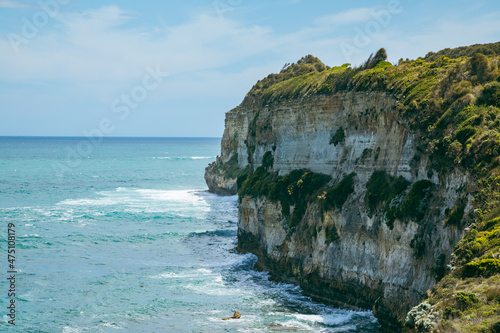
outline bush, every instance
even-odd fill
[[[463,146],[469,138],[474,136],[477,132],[477,129],[472,126],[468,125],[469,126],[465,126],[457,131],[455,135],[456,140],[462,144]]]
[[[433,309],[431,305],[426,300],[418,305],[412,308],[407,314],[405,321],[405,326],[415,329],[420,332],[422,331],[426,332],[430,330],[436,323],[432,321],[433,317],[432,315]]]
[[[464,202],[460,202],[457,206],[453,208],[451,212],[448,215],[448,217],[446,223],[449,225],[453,225],[458,226],[460,223],[463,217],[465,209],[465,204]]]
[[[265,196],[269,193],[269,184],[273,177],[273,175],[268,172],[262,167],[258,167],[255,172],[246,178],[246,179],[238,189],[238,193],[241,198],[246,195],[254,197]],[[240,182],[244,176],[242,175]]]
[[[477,53],[469,59],[469,63],[471,70],[471,74],[473,75],[477,75],[478,79],[482,81],[486,79],[489,73],[490,69],[489,61],[487,57],[483,54],[479,53]]]
[[[336,186],[329,190],[327,192],[325,196],[324,207],[326,210],[335,208],[341,209],[350,194],[354,192],[354,178],[356,175],[355,173],[351,173],[342,179]]]
[[[375,55],[371,54],[367,60],[361,65],[361,69],[370,69],[376,67],[380,62],[388,60],[387,59],[387,54],[385,49],[383,48],[382,48],[377,51]]]
[[[407,217],[411,217],[416,219],[416,221],[421,221],[424,216],[430,199],[431,191],[433,185],[431,181],[425,180],[421,180],[414,183],[406,199],[401,208],[397,214],[398,218]]]
[[[498,321],[491,324],[490,328],[492,333],[500,333],[500,321]]]
[[[443,312],[443,318],[446,319],[451,319],[459,316],[460,315],[460,311],[453,307],[446,307],[444,311]]]
[[[491,55],[500,54],[500,41],[495,43],[485,44],[476,44],[469,46],[464,46],[451,49],[450,48],[446,48],[437,52],[429,52],[424,58],[427,62],[434,61],[443,56],[446,56],[453,59],[461,57],[469,57],[479,52],[486,55]]]
[[[332,137],[329,142],[330,144],[334,144],[336,146],[340,143],[344,141],[345,137],[345,133],[342,127],[340,127]]]
[[[484,223],[483,227],[482,228],[483,231],[487,231],[496,227],[500,225],[500,217],[488,221]]]
[[[262,161],[262,167],[267,168],[265,169],[272,168],[274,164],[274,158],[271,151],[267,151],[263,156]]]
[[[455,296],[454,298],[460,310],[464,311],[470,307],[474,304],[479,302],[478,298],[475,294],[467,292],[458,292]]]
[[[365,199],[368,203],[369,208],[373,212],[377,207],[380,203],[390,201],[395,197],[403,192],[407,187],[411,183],[401,176],[397,178],[389,175],[384,171],[375,171],[371,176],[369,180],[366,185],[367,189]]]
[[[248,174],[246,173],[242,173],[242,175],[241,173],[239,177],[238,175],[237,182],[237,189],[240,189],[245,181],[247,180],[248,176]]]
[[[498,107],[500,108],[500,82],[492,82],[492,83],[485,85],[484,89],[482,90],[481,95],[478,99],[477,102],[478,105],[482,105]]]
[[[463,277],[482,277],[486,278],[496,274],[500,274],[500,259],[480,259],[482,260],[475,261],[468,263],[463,267],[461,272]]]
[[[291,171],[288,175],[281,177],[267,178],[266,187],[268,191],[263,194],[268,196],[271,200],[280,202],[282,207],[282,213],[284,217],[288,218],[288,225],[292,231],[300,222],[307,208],[308,203],[313,201],[316,197],[318,192],[331,180],[330,176],[316,173],[303,169]],[[290,216],[290,206],[294,206],[293,214]]]

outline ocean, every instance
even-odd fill
[[[1,255],[0,291],[1,295],[0,332],[273,332],[290,331],[313,332],[379,332],[379,324],[370,312],[357,312],[333,308],[313,301],[301,293],[301,289],[294,285],[271,282],[268,273],[254,270],[256,257],[250,254],[241,254],[236,251],[237,219],[237,197],[223,197],[208,193],[203,177],[205,168],[220,152],[220,138],[109,138],[91,141],[85,138],[0,137],[0,179]],[[220,318],[232,316],[235,311],[241,312],[241,319],[224,321]]]

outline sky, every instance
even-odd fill
[[[383,46],[387,50],[389,62],[396,63],[401,58],[414,59],[431,51],[467,45],[500,41],[500,2],[496,0],[465,1],[393,0],[382,1],[282,0],[190,0],[181,1],[135,0],[108,1],[104,0],[0,0],[0,136],[101,136],[184,137],[221,137],[224,129],[224,113],[238,105],[256,82],[271,73],[278,73],[285,63],[292,63],[310,53],[331,67],[348,63],[358,65]]]

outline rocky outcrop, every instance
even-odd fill
[[[212,192],[221,195],[232,195],[236,194],[237,190],[236,183],[236,179],[234,176],[233,178],[229,177],[225,174],[224,169],[221,169],[222,164],[220,157],[217,157],[217,160],[209,165],[206,169],[205,176],[205,180],[210,192]]]
[[[244,170],[250,173],[260,166],[265,153],[270,151],[274,159],[270,171],[283,176],[297,169],[306,169],[331,176],[333,186],[348,174],[355,173],[354,191],[340,209],[323,210],[317,202],[308,203],[305,213],[299,224],[291,230],[280,203],[265,196],[256,197],[245,195],[240,197],[238,232],[238,247],[241,252],[253,252],[259,257],[258,265],[272,273],[275,277],[300,284],[305,292],[325,302],[337,305],[372,309],[384,327],[391,331],[399,329],[408,311],[425,297],[426,291],[434,285],[444,262],[448,262],[454,247],[463,235],[462,229],[445,223],[449,212],[462,201],[466,215],[470,208],[467,192],[470,185],[467,175],[457,169],[447,170],[446,174],[432,169],[429,158],[417,145],[417,133],[409,129],[408,121],[398,115],[397,98],[384,92],[352,92],[348,91],[327,96],[317,95],[285,100],[267,106],[248,96],[240,106],[226,114],[226,125],[221,145],[221,157],[207,168],[205,178],[212,192],[234,195],[238,176]],[[419,218],[401,216],[388,223],[384,210],[370,208],[367,202],[367,184],[375,171],[384,171],[391,177],[403,176],[410,183],[426,180],[432,182],[432,191],[427,195]]]

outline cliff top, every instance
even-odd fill
[[[421,132],[420,149],[430,153],[437,169],[445,168],[457,164],[478,174],[488,174],[500,164],[497,157],[500,153],[500,72],[498,68],[500,61],[500,42],[489,44],[480,44],[428,53],[425,57],[414,60],[400,59],[396,66],[389,63],[384,49],[380,50],[359,67],[353,68],[348,64],[329,68],[316,57],[309,55],[304,57],[294,64],[286,64],[278,74],[271,74],[256,83],[248,93],[241,105],[271,105],[288,100],[317,95],[332,95],[339,92],[382,91],[392,95],[399,101],[397,107],[400,115],[408,119],[411,127]],[[488,54],[474,53],[482,51]]]

